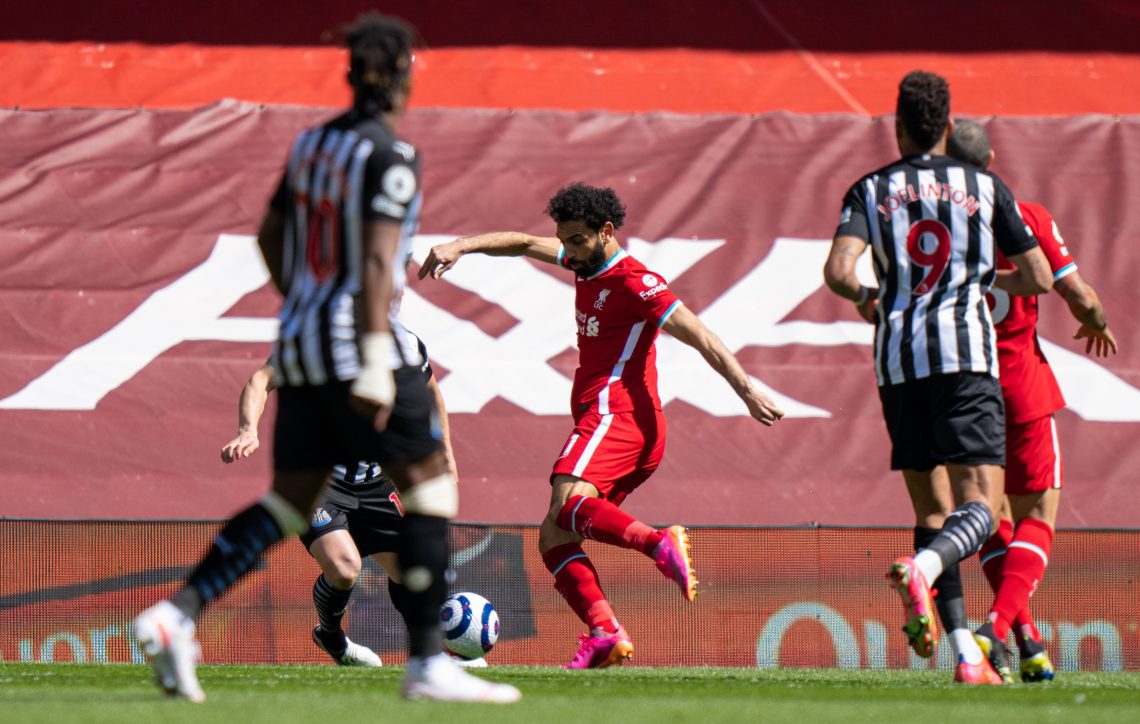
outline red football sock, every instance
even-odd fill
[[[557,523],[560,528],[577,533],[589,539],[616,546],[638,550],[648,556],[653,556],[654,551],[663,538],[661,533],[626,513],[608,500],[584,496],[574,496],[567,501],[557,517]]]
[[[1029,607],[1027,604],[1018,614],[1015,618],[1015,635],[1019,646],[1024,647],[1026,639],[1032,639],[1038,642],[1042,642],[1042,637],[1040,632],[1036,626]]]
[[[542,554],[544,563],[554,577],[555,587],[582,621],[591,628],[600,628],[611,633],[617,630],[616,616],[601,589],[597,571],[578,543],[571,543],[558,546]]]
[[[995,636],[1004,641],[1015,618],[1022,610],[1028,608],[1028,601],[1043,576],[1048,561],[1053,535],[1052,527],[1042,521],[1028,518],[1019,522],[1007,551],[1003,568],[1002,582],[989,617],[993,620]]]
[[[1014,528],[1012,520],[1001,518],[998,529],[985,543],[979,553],[979,557],[983,571],[992,590],[996,594],[1000,589],[1005,560],[1008,546],[1014,536]]]

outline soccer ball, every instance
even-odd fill
[[[453,654],[463,659],[471,660],[480,658],[488,654],[499,638],[500,626],[498,615],[492,604],[482,596],[469,592],[462,592],[451,595],[440,609],[440,619],[444,637],[444,646]]]

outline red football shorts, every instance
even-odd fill
[[[1063,465],[1055,422],[1052,414],[1024,423],[1007,423],[1006,436],[1006,454],[1007,458],[1005,492],[1010,495],[1024,495],[1042,492],[1051,488],[1061,488],[1063,483]]]
[[[665,415],[659,410],[649,409],[599,415],[596,411],[586,412],[576,423],[553,467],[551,475],[571,475],[593,484],[604,498],[618,505],[656,470],[663,458],[666,435]]]

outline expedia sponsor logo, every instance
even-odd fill
[[[662,282],[648,290],[639,292],[640,299],[649,299],[654,297],[661,292],[666,290],[668,288],[666,282]]]

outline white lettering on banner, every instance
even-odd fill
[[[274,319],[219,318],[243,297],[267,283],[268,275],[253,237],[221,234],[207,260],[169,285],[153,293],[134,311],[104,334],[74,350],[46,372],[16,393],[0,401],[0,409],[91,410],[107,394],[130,379],[165,351],[186,340],[217,339],[231,341],[267,341],[275,338],[277,325]]]
[[[38,659],[34,639],[21,639],[18,643],[18,655],[21,662],[53,663],[58,659],[67,662],[83,663],[89,661],[95,663],[112,663],[117,661],[110,657],[108,650],[108,642],[112,639],[124,637],[128,645],[130,661],[134,663],[146,663],[146,658],[133,635],[125,635],[119,625],[112,624],[101,628],[92,628],[87,631],[90,642],[90,651],[82,635],[69,630],[53,632],[45,637],[38,648]],[[65,644],[70,651],[70,655],[56,656],[60,644]]]
[[[1100,644],[1102,660],[1101,671],[1121,671],[1123,667],[1122,645],[1119,630],[1112,624],[1103,620],[1094,620],[1080,626],[1064,622],[1058,624],[1061,654],[1059,668],[1063,671],[1079,670],[1081,642],[1086,638],[1095,638]]]
[[[785,605],[769,617],[756,640],[756,668],[778,668],[783,638],[794,625],[807,621],[818,623],[825,629],[835,650],[837,668],[846,669],[868,668],[877,669],[887,668],[887,636],[884,624],[874,619],[864,620],[865,650],[861,649],[852,625],[842,614],[824,603],[815,601],[800,601]],[[1119,671],[1123,669],[1123,652],[1119,629],[1112,623],[1098,619],[1079,625],[1069,622],[1058,622],[1060,658],[1058,668],[1063,671],[1097,670],[1102,671]],[[952,646],[939,646],[935,660],[921,658],[908,648],[908,662],[911,669],[920,670],[932,668],[951,671],[957,662],[953,660]],[[1084,641],[1091,638],[1098,642],[1099,662],[1086,661],[1086,666],[1081,666]],[[1053,624],[1038,621],[1037,625],[1045,643],[1053,641]],[[970,630],[977,628],[981,622],[970,621]]]
[[[838,669],[860,669],[859,644],[851,627],[839,612],[821,603],[813,602],[799,602],[784,606],[769,618],[756,643],[756,668],[777,668],[779,664],[780,645],[784,634],[797,622],[803,620],[816,621],[823,625],[829,634],[838,656]]]
[[[440,383],[451,413],[476,413],[497,396],[537,415],[565,415],[571,381],[547,361],[574,348],[576,327],[570,318],[574,300],[573,282],[544,273],[525,260],[471,255],[445,275],[444,280],[500,306],[519,322],[497,338],[429,302],[408,288],[402,307],[404,322],[428,341],[432,357],[450,371]],[[71,352],[46,372],[0,402],[0,409],[88,410],[170,348],[187,340],[272,341],[276,334],[276,319],[222,317],[242,297],[269,281],[253,237],[222,234],[208,259],[169,285],[151,294],[138,308],[105,333]],[[735,353],[749,346],[872,344],[872,327],[858,321],[812,322],[782,320],[823,285],[821,270],[829,249],[829,241],[780,237],[766,257],[699,315]],[[1072,410],[1088,421],[1140,422],[1140,391],[1085,356],[1041,340]],[[733,392],[694,350],[663,334],[658,349],[661,401],[682,400],[714,416],[742,416],[748,413]],[[719,240],[664,239],[653,243],[632,237],[626,241],[629,253],[671,281],[726,242]],[[830,417],[828,410],[789,398],[753,378],[791,417]],[[431,246],[455,238],[450,235],[423,235],[415,238],[415,258],[421,262]],[[869,255],[862,256],[856,269],[861,281],[873,285]]]
[[[804,622],[816,622],[825,629],[835,650],[837,667],[842,669],[887,668],[887,628],[881,621],[864,619],[865,644],[861,647],[855,633],[856,621],[850,621],[832,607],[817,601],[798,601],[784,606],[770,616],[756,640],[756,667],[761,668],[777,668],[779,664],[783,639],[793,627]],[[1097,619],[1080,624],[1067,621],[1037,623],[1044,642],[1051,643],[1057,631],[1058,669],[1062,671],[1122,671],[1124,666],[1121,634],[1117,626],[1108,621]],[[34,638],[20,639],[17,644],[18,659],[23,662],[53,662],[57,660],[80,662],[114,662],[107,648],[111,639],[126,638],[131,662],[142,663],[146,660],[133,635],[126,635],[118,624],[108,624],[81,632],[66,630],[50,632],[38,644]],[[908,666],[917,670],[932,668],[953,670],[951,646],[940,646],[935,660],[920,658],[908,649]],[[453,554],[452,565],[458,565],[482,553],[486,549],[492,535],[470,548]],[[1083,650],[1099,652],[1099,658],[1081,655]],[[1086,647],[1085,642],[1091,638],[1097,646]],[[976,628],[980,622],[970,621],[970,629]]]

